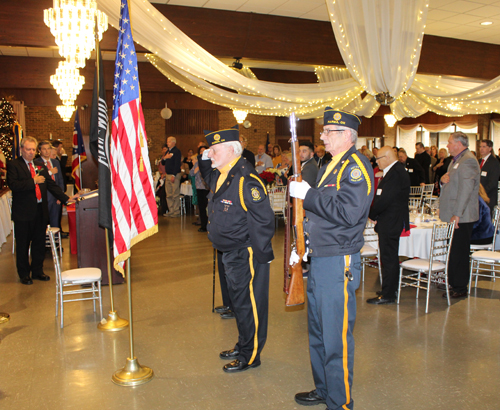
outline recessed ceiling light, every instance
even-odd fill
[[[491,25],[494,23],[490,21],[485,21],[480,23],[482,26],[486,26]]]

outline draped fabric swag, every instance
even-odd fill
[[[380,108],[374,96],[386,92],[397,99],[389,106],[398,120],[405,117],[416,117],[430,111],[449,116],[487,113],[500,111],[500,76],[488,82],[457,78],[415,74],[419,58],[428,0],[407,0],[403,2],[396,0],[328,0],[327,4],[336,38],[347,68],[317,67],[318,84],[286,84],[259,80],[248,71],[241,73],[229,67],[198,45],[174,25],[146,0],[131,0],[132,24],[134,40],[153,53],[147,55],[149,61],[169,79],[191,94],[215,104],[260,115],[287,116],[294,110],[300,119],[320,117],[326,104],[338,109],[346,109],[369,118]],[[118,27],[120,0],[98,0],[98,8],[107,14],[112,25]],[[364,91],[368,92],[362,100],[361,95]]]

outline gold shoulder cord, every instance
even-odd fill
[[[243,191],[244,181],[245,177],[243,175],[241,178],[240,176],[239,187],[239,194],[241,205],[245,211],[246,212],[247,212],[247,208],[244,201],[244,196]]]
[[[349,160],[346,160],[340,170],[337,177],[337,190],[341,189],[340,188],[340,182],[342,174],[349,162]]]
[[[363,174],[367,183],[367,188],[368,186],[367,192],[367,196],[370,194],[371,190],[371,181],[365,167],[364,166],[362,162],[356,154],[352,154],[352,156],[358,165],[360,167]]]
[[[267,197],[267,191],[265,186],[261,180],[261,179],[256,176],[252,174],[250,174],[250,176],[257,180],[262,186],[265,194]]]

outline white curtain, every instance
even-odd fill
[[[366,92],[374,96],[386,92],[397,98],[411,86],[418,66],[429,0],[326,0],[327,5],[336,41],[344,61],[351,74],[363,87]]]
[[[321,116],[326,105],[351,111],[369,118],[378,110],[379,104],[370,94],[388,92],[395,97],[399,97],[390,107],[397,120],[406,117],[417,117],[428,111],[450,116],[500,112],[500,76],[488,82],[440,76],[414,75],[419,59],[423,27],[427,10],[425,0],[327,0],[333,27],[348,69],[335,69],[326,66],[316,70],[319,80],[317,84],[288,84],[260,81],[247,70],[242,73],[229,67],[203,49],[176,27],[146,0],[130,0],[134,40],[152,52],[147,58],[173,82],[192,94],[215,104],[260,115],[287,116],[294,110],[299,118],[312,118]],[[120,0],[98,0],[98,8],[107,14],[111,25],[118,27]],[[369,94],[361,100],[360,96],[365,89]],[[346,53],[347,49],[356,49],[356,53]],[[362,58],[361,66],[357,59]]]

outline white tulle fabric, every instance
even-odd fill
[[[147,57],[165,76],[191,94],[215,104],[260,115],[287,116],[293,111],[301,118],[312,118],[321,116],[325,106],[348,110],[369,118],[379,109],[379,103],[371,96],[384,91],[398,98],[390,107],[396,118],[416,117],[430,110],[439,114],[452,116],[500,111],[500,77],[488,82],[437,76],[415,75],[414,71],[418,63],[422,34],[426,13],[426,0],[358,0],[328,1],[334,31],[348,69],[335,69],[331,67],[321,67],[316,70],[320,83],[312,84],[285,84],[258,80],[246,70],[241,73],[230,68],[197,44],[175,26],[146,0],[129,0],[131,11],[134,40],[153,53]],[[114,27],[118,27],[121,0],[98,0],[98,8],[107,14],[110,22]],[[368,94],[363,99],[359,98],[365,90]],[[419,10],[418,18],[415,17],[415,10]],[[347,53],[355,48],[357,53]]]

